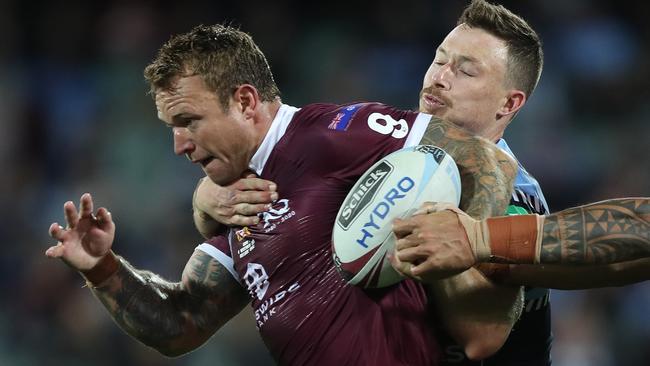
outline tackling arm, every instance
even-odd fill
[[[447,329],[455,340],[464,347],[465,351],[469,359],[483,359],[494,353],[503,345],[520,314],[523,303],[523,292],[519,287],[497,286],[489,281],[477,270],[472,268],[458,275],[439,281],[431,282],[430,288],[434,295]],[[425,133],[421,143],[436,145],[446,150],[455,160],[461,173],[462,193],[460,206],[473,216],[483,218],[503,213],[510,199],[516,170],[516,163],[508,156],[486,140],[470,136],[463,130],[434,118]]]
[[[490,218],[481,222],[476,222],[460,212],[455,212],[465,231],[478,262],[489,262],[523,264],[591,265],[615,263],[650,257],[650,198],[625,198],[614,199],[568,209],[546,216],[530,215]]]
[[[543,265],[487,264],[482,264],[478,267],[492,279],[498,282],[515,285],[526,285],[534,287],[550,288],[564,290],[575,290],[608,287],[615,287],[624,286],[648,280],[650,279],[650,258],[635,260],[605,265],[583,266]]]
[[[245,307],[249,299],[243,288],[219,262],[204,252],[196,250],[186,265],[180,283],[166,281],[153,273],[136,269],[124,260],[110,253],[111,259],[102,261],[104,267],[117,266],[117,270],[97,285],[89,284],[94,294],[103,304],[121,328],[135,338],[165,355],[172,357],[186,353],[200,346],[216,331]],[[102,272],[101,268],[95,268],[84,275],[91,280],[97,277],[97,272]]]
[[[206,177],[199,180],[193,196],[193,217],[196,228],[205,239],[210,238],[217,235],[229,226],[245,226],[256,225],[259,221],[258,214],[268,210],[273,202],[278,198],[276,183],[258,178],[252,173],[246,172],[240,179],[227,186],[219,186]]]
[[[497,280],[506,283],[570,290],[629,285],[650,279],[650,198],[629,198],[603,201],[585,206],[572,208],[547,216],[542,225],[542,232],[539,251],[539,264],[480,264],[481,270]],[[533,258],[529,258],[528,262],[536,262]]]

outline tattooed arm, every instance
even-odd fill
[[[597,264],[612,263],[650,257],[650,198],[630,198],[609,200],[569,209],[546,216],[542,226],[542,232],[539,262],[551,264]]]
[[[566,290],[574,290],[625,286],[645,281],[650,280],[650,258],[645,258],[630,261],[608,264],[582,266],[550,265],[531,264],[527,265],[507,264],[480,264],[480,269],[493,280],[500,283]]]
[[[50,226],[50,235],[58,241],[57,245],[49,248],[46,252],[47,257],[62,259],[68,265],[82,273],[97,298],[101,301],[118,324],[133,337],[169,356],[176,356],[195,349],[203,343],[218,329],[241,310],[249,302],[245,291],[220,263],[200,250],[196,250],[187,264],[180,283],[168,282],[152,273],[135,269],[124,260],[114,255],[111,250],[115,229],[111,216],[105,208],[100,208],[93,216],[93,203],[89,194],[82,195],[79,214],[71,201],[64,205],[67,229],[55,223]]]
[[[426,208],[430,211],[440,211],[430,214],[437,224],[445,226],[446,231],[435,235],[439,246],[452,245],[462,248],[470,252],[476,262],[490,262],[520,264],[548,264],[572,266],[605,264],[629,261],[650,257],[650,198],[626,198],[608,200],[583,206],[571,208],[547,216],[531,215],[524,215],[490,218],[480,221],[475,220],[456,208],[444,207],[440,205]]]
[[[167,281],[152,273],[136,269],[119,257],[120,266],[117,272],[99,286],[92,286],[93,293],[103,304],[120,327],[134,338],[168,356],[177,356],[195,349],[209,339],[216,331],[245,307],[249,299],[243,288],[223,266],[211,256],[196,249],[184,269],[181,282],[177,283]]]
[[[494,144],[480,137],[471,135],[466,131],[452,124],[433,117],[420,143],[438,146],[442,148],[454,158],[460,172],[462,189],[460,207],[472,217],[482,218],[501,215],[505,212],[512,193],[514,180],[517,170],[516,162]]]
[[[539,264],[481,264],[481,270],[499,282],[562,289],[581,289],[616,286],[622,286],[650,279],[650,198],[629,198],[609,200],[569,209],[546,216],[542,224],[539,260]],[[529,262],[538,262],[529,258]]]
[[[454,264],[461,256],[455,255],[455,250],[451,245],[443,250],[431,251],[430,232],[434,227],[426,215],[415,215],[409,219],[396,221],[394,227],[398,239],[396,256],[398,260],[407,261],[401,271],[406,274],[417,268],[417,277],[427,283],[446,329],[463,348],[469,359],[483,359],[497,351],[503,344],[520,313],[523,302],[523,293],[519,287],[497,286],[488,281],[478,270],[470,268],[472,264],[455,271],[441,271],[439,267],[430,267],[431,261],[435,263],[442,262]],[[481,138],[472,136],[457,127],[434,118],[430,123],[421,142],[441,147],[453,157],[461,172],[462,193],[460,206],[478,219],[504,213],[509,201],[516,169],[514,161],[490,142]],[[464,271],[440,281],[436,279]]]

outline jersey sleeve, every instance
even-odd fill
[[[227,235],[219,235],[221,236],[216,236],[197,246],[195,250],[199,250],[213,257],[227,269],[238,282],[241,282],[234,267],[234,263],[231,252],[229,240]]]

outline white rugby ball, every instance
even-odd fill
[[[396,239],[392,229],[393,219],[408,217],[425,202],[446,202],[459,206],[461,190],[459,171],[454,161],[443,149],[429,145],[419,145],[399,150],[381,159],[364,173],[348,194],[338,212],[332,235],[333,256],[337,270],[349,284],[367,288],[385,287],[399,282],[402,278],[392,267],[386,255],[393,251]]]

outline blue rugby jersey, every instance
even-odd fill
[[[455,366],[551,366],[551,356],[550,352],[553,338],[551,330],[551,313],[548,289],[526,287],[524,309],[521,317],[515,324],[509,337],[503,347],[493,356],[482,361],[474,362],[467,359],[463,352],[462,347],[455,345],[446,346],[444,350],[444,365]],[[513,194],[507,210],[508,215],[537,213],[535,214],[548,214],[549,210],[540,186],[537,181],[519,162],[504,140],[500,139],[496,145],[518,161],[518,169]]]

